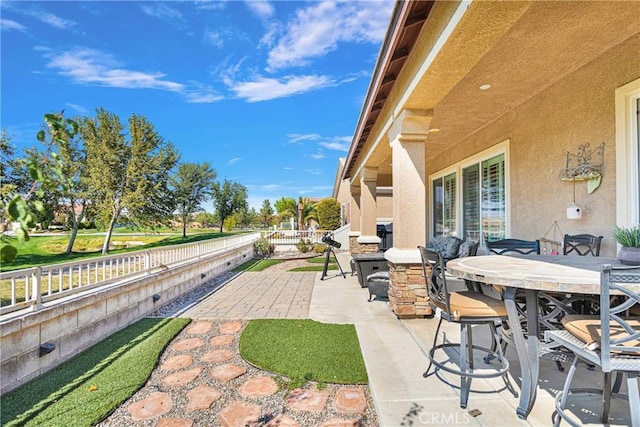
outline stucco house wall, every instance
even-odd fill
[[[427,176],[505,140],[509,140],[509,159],[507,167],[509,178],[508,208],[510,212],[508,237],[531,239],[541,238],[556,220],[562,232],[570,234],[585,233],[603,236],[601,256],[616,256],[616,247],[611,235],[616,223],[615,164],[615,89],[640,77],[640,36],[635,36],[620,44],[523,103],[484,128],[437,155],[426,152]],[[591,194],[587,193],[586,181],[576,182],[576,203],[584,210],[581,220],[567,220],[566,209],[573,198],[573,184],[558,179],[559,170],[565,166],[566,151],[576,154],[580,145],[587,144],[594,148],[604,143],[604,171],[600,187]]]

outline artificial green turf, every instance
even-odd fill
[[[190,321],[189,319],[157,319],[145,318],[114,334],[51,371],[0,398],[0,425],[5,426],[92,426],[109,414],[134,393],[145,383],[155,366],[160,354],[170,340],[178,334]]]
[[[325,260],[326,256],[324,255],[320,256],[307,259],[307,262],[312,263],[319,263],[321,264],[325,262]],[[330,263],[335,263],[337,262],[336,258],[332,256],[331,258],[330,256]]]
[[[356,384],[367,384],[367,375],[354,325],[323,324],[312,320],[265,319],[263,320],[251,320],[244,329],[240,338],[239,346],[242,357],[246,360],[262,369],[282,374],[292,379],[303,379],[329,383]]]
[[[318,272],[323,271],[323,265],[309,265],[311,266],[296,267],[288,270],[288,271],[293,272]],[[337,270],[339,267],[335,264],[329,264],[327,270]]]
[[[309,258],[308,257],[307,262],[311,264],[310,266],[296,267],[287,271],[296,272],[316,272],[323,271],[324,268],[325,256]],[[327,270],[338,270],[337,261],[335,257],[330,257],[328,266]]]
[[[247,261],[232,270],[238,272],[242,271],[257,272],[262,271],[270,267],[279,263],[284,262],[284,260],[270,259],[260,259],[262,260],[255,259]]]

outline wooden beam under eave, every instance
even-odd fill
[[[406,29],[416,25],[420,25],[426,20],[427,16],[426,10],[423,9],[413,13],[408,17],[403,28]]]
[[[395,82],[395,81],[397,77],[394,73],[390,73],[384,77],[381,83],[381,86],[384,86],[391,83]]]
[[[409,53],[408,49],[404,48],[401,48],[394,52],[394,53],[391,58],[390,62],[392,63],[401,60],[405,59],[408,57]]]

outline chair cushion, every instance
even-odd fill
[[[502,301],[480,293],[471,291],[465,291],[463,292],[454,292],[449,295],[450,307],[451,313],[456,320],[465,320],[462,318],[487,317],[507,317],[506,307]]]
[[[567,331],[585,343],[585,347],[591,350],[594,350],[600,347],[601,339],[601,323],[599,315],[566,315],[562,320],[562,324]],[[619,339],[629,335],[621,326],[614,322],[610,324],[610,333],[613,339]],[[635,331],[640,331],[640,319],[636,317],[632,318],[624,318]],[[626,347],[640,347],[640,341],[636,340],[625,342],[621,344]]]
[[[389,272],[387,271],[379,271],[368,275],[366,279],[367,281],[368,282],[374,280],[384,280],[389,281]]]
[[[465,241],[461,243],[460,243],[457,254],[457,257],[466,257],[471,255],[471,251],[475,243],[469,241]]]
[[[442,257],[446,260],[452,259],[457,257],[460,244],[464,241],[456,237],[452,236],[444,236],[442,237],[438,237],[432,240],[427,246],[429,248],[441,252]]]

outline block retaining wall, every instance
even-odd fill
[[[91,290],[37,311],[12,315],[10,319],[0,320],[0,395],[10,391],[52,369],[108,336],[150,314],[158,308],[249,259],[253,256],[253,243],[220,253],[165,270],[149,273],[98,289]],[[46,342],[54,343],[56,349],[40,358],[39,351],[40,345]],[[152,301],[155,294],[161,296],[157,302]]]

